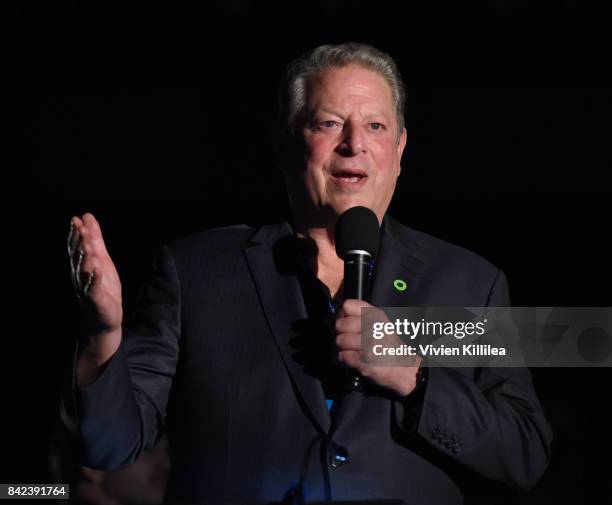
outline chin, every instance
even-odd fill
[[[361,206],[369,208],[376,212],[373,208],[371,203],[358,200],[353,200],[345,202],[337,203],[332,207],[337,215],[339,216],[343,213],[349,209],[357,206]]]

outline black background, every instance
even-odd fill
[[[218,225],[284,221],[289,217],[282,179],[273,162],[268,133],[273,113],[275,87],[285,63],[318,43],[352,40],[371,43],[395,56],[408,86],[408,141],[399,186],[390,212],[403,223],[478,252],[507,272],[514,306],[611,306],[609,234],[612,104],[606,34],[610,22],[603,8],[594,3],[549,2],[536,9],[532,2],[442,2],[414,2],[399,12],[393,2],[313,2],[289,6],[277,1],[262,9],[249,2],[235,1],[199,9],[104,4],[104,8],[72,2],[16,3],[3,10],[0,110],[2,225],[3,326],[0,482],[50,482],[47,445],[58,422],[57,403],[61,379],[70,359],[78,322],[70,284],[65,242],[70,216],[91,210],[100,220],[109,248],[123,278],[128,308],[156,247],[176,237]],[[602,369],[534,369],[538,392],[556,433],[551,468],[531,494],[516,497],[522,503],[554,503],[587,500],[612,490],[611,398],[612,370]]]

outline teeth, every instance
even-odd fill
[[[353,176],[343,175],[339,177],[342,178],[342,179],[350,182],[353,183],[359,182],[361,178],[360,176]]]

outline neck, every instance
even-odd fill
[[[307,259],[309,265],[313,272],[329,289],[332,297],[336,297],[342,285],[344,273],[344,263],[336,254],[334,237],[335,227],[335,222],[333,226],[321,227],[297,227],[296,231],[296,235],[300,241],[301,249]]]

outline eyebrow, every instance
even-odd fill
[[[321,113],[330,114],[339,117],[344,117],[340,113],[330,109],[328,109],[322,108],[324,109],[320,109],[317,111],[312,110],[310,115],[316,115],[316,113]]]
[[[343,116],[342,114],[331,109],[322,108],[315,112],[314,110],[309,113],[311,117],[319,113],[329,114],[335,116],[342,118]],[[376,113],[371,113],[364,116],[365,120],[378,119],[382,119],[387,120],[389,119],[387,115],[381,112],[374,112]]]

